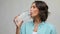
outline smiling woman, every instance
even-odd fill
[[[56,34],[56,31],[54,26],[46,22],[46,21],[48,17],[48,8],[47,4],[43,1],[34,1],[31,6],[30,11],[30,15],[33,20],[34,21],[30,21],[22,24],[23,20],[20,20],[16,25],[16,34]],[[18,17],[17,15],[14,20],[17,19]],[[14,22],[15,22],[16,21],[14,21]]]

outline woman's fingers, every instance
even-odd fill
[[[20,16],[20,13],[19,15],[14,17],[13,21],[17,27],[21,26],[23,22],[23,20],[22,19],[18,20],[18,16]]]
[[[17,24],[18,28],[19,27],[22,25],[23,21],[24,20],[20,20]]]
[[[16,26],[19,27],[22,25],[23,21],[21,20],[17,22],[16,21]]]
[[[13,21],[17,27],[16,21],[17,22],[16,20],[18,16],[15,16],[13,20]]]

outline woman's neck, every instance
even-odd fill
[[[40,17],[38,17],[38,16],[34,18],[34,24],[39,24],[41,22]]]
[[[41,22],[40,17],[35,17],[34,20],[34,30],[32,31],[37,32],[39,23]]]

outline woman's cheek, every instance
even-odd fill
[[[34,17],[38,14],[35,12],[31,15]]]
[[[34,13],[36,17],[38,14],[38,12],[36,11]]]

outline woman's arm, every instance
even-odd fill
[[[20,28],[22,27],[16,27],[16,34],[20,34]]]
[[[16,30],[16,34],[20,34],[20,28],[17,27]]]
[[[16,23],[15,19],[19,18],[18,17],[17,15],[14,19],[14,22],[16,26],[16,34],[20,34],[20,29],[23,22],[21,19],[20,21]]]

